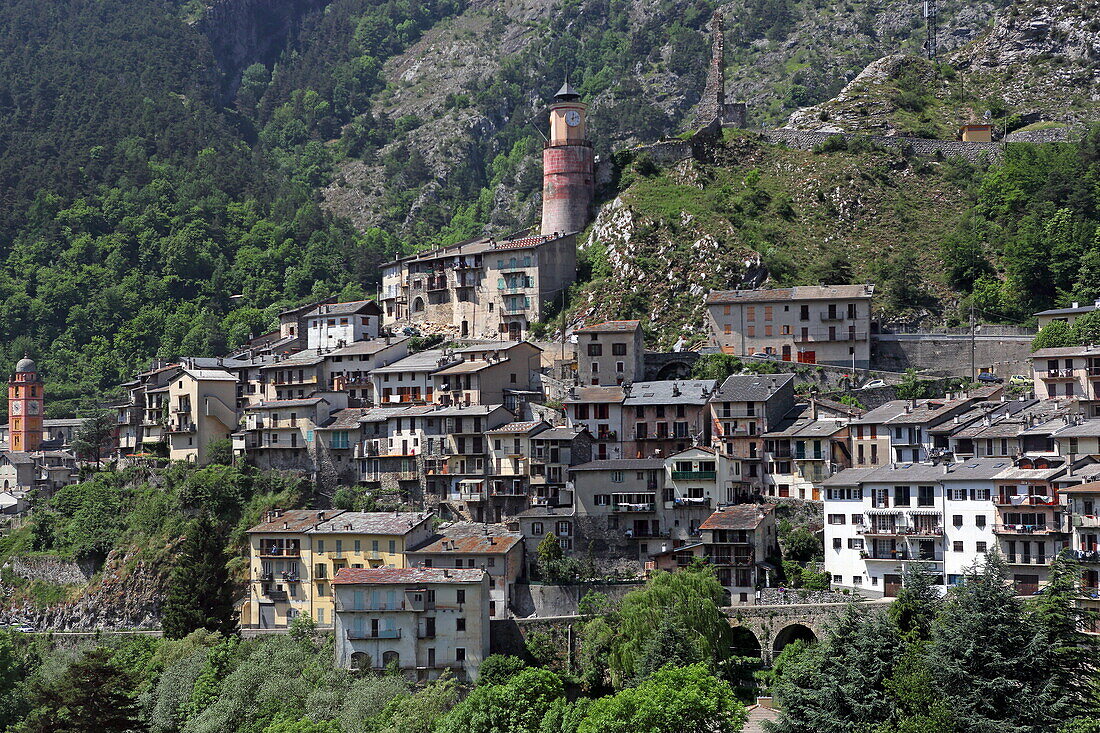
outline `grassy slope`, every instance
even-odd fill
[[[703,326],[702,302],[708,289],[737,287],[744,271],[744,260],[759,251],[774,276],[771,284],[818,283],[825,259],[841,254],[848,255],[856,281],[872,279],[876,265],[899,251],[915,253],[927,288],[942,301],[953,297],[936,275],[942,269],[936,244],[955,227],[970,202],[968,194],[946,177],[950,164],[908,160],[893,152],[839,152],[818,154],[765,144],[749,138],[730,136],[717,151],[715,165],[689,161],[644,177],[628,170],[620,206],[606,206],[591,231],[589,259],[596,261],[594,279],[579,287],[569,314],[578,319],[642,317],[662,346],[670,345],[682,331],[700,336]]]

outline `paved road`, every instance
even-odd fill
[[[763,725],[763,721],[768,720],[773,721],[778,718],[778,712],[772,709],[757,706],[753,706],[749,713],[748,719],[741,733],[765,733],[765,729]]]

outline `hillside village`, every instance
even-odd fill
[[[181,575],[121,546],[101,547],[77,559],[50,553],[62,533],[47,523],[73,486],[114,474],[166,486],[188,472],[224,468],[286,488],[232,537],[239,555],[219,564],[234,617],[204,627],[253,639],[331,635],[325,665],[349,674],[399,675],[413,684],[480,684],[499,684],[501,654],[532,657],[540,642],[573,673],[587,649],[572,634],[595,617],[593,597],[612,604],[705,567],[719,585],[721,623],[735,628],[739,655],[763,666],[833,635],[823,618],[835,609],[911,602],[912,587],[925,582],[929,600],[950,597],[991,563],[1002,563],[1006,598],[1051,596],[1064,590],[1064,562],[1073,562],[1072,630],[1087,639],[1100,631],[1100,349],[1100,299],[1040,310],[1017,323],[989,322],[970,300],[970,322],[960,327],[907,326],[883,317],[881,299],[898,287],[852,276],[845,282],[777,283],[775,262],[746,248],[734,272],[720,272],[716,258],[705,279],[675,282],[676,312],[628,319],[631,288],[621,275],[658,227],[635,216],[638,198],[605,195],[612,181],[652,168],[685,179],[738,146],[775,145],[781,152],[870,145],[882,155],[987,165],[1011,146],[1075,145],[1087,136],[1093,108],[1008,133],[1002,121],[973,118],[967,110],[937,107],[919,123],[890,109],[867,110],[868,86],[935,68],[914,57],[887,57],[854,78],[835,100],[798,110],[782,129],[746,133],[753,109],[727,96],[722,13],[713,13],[710,69],[692,133],[631,148],[613,161],[595,155],[585,96],[566,80],[549,103],[542,157],[541,222],[509,234],[489,233],[400,253],[380,266],[373,298],[314,297],[277,313],[277,326],[215,356],[195,354],[154,359],[78,418],[53,418],[41,355],[29,351],[14,363],[8,383],[7,425],[0,426],[0,523],[5,573],[0,582],[0,619],[30,633],[141,630],[171,633]],[[772,698],[750,673],[740,694],[755,697],[754,720],[774,719]],[[113,592],[142,599],[98,615],[85,609]],[[597,250],[617,260],[598,278],[578,279]],[[189,539],[168,537],[157,560],[184,552]],[[689,246],[702,261],[719,241],[700,237]],[[676,280],[682,271],[640,269],[637,277]],[[980,51],[964,45],[953,57],[979,67]],[[63,588],[41,604],[27,588]],[[612,668],[593,688],[621,687]]]

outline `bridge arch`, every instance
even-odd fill
[[[782,628],[774,637],[771,644],[771,650],[773,657],[778,655],[789,644],[796,641],[813,642],[818,642],[818,635],[811,627],[803,623],[793,623]]]

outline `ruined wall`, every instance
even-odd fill
[[[892,137],[846,133],[834,133],[786,129],[765,130],[760,135],[767,141],[774,144],[784,144],[792,148],[803,150],[811,150],[837,135],[848,139],[863,138],[876,145],[895,148],[907,153],[924,157],[933,157],[937,156],[962,158],[972,163],[989,162],[1000,162],[1003,158],[1003,144],[999,142],[988,143],[966,142],[951,140],[934,140],[905,137]]]

